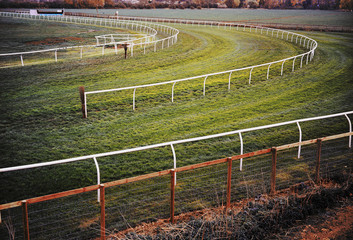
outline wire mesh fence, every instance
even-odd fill
[[[257,197],[262,194],[274,193],[279,190],[289,189],[294,185],[309,181],[320,184],[321,179],[337,179],[353,170],[353,152],[349,145],[349,137],[352,133],[347,133],[334,136],[272,148],[226,158],[186,166],[106,183],[100,186],[96,185],[88,187],[12,203],[0,205],[2,221],[0,225],[0,239],[7,239],[42,239],[94,239],[117,235],[125,230],[147,222],[156,222],[159,218],[174,221],[174,216],[206,208],[230,206],[228,204],[242,199]],[[300,145],[300,157],[297,156]]]
[[[300,158],[298,158],[298,147],[284,150],[278,152],[277,164],[276,181],[276,186],[278,190],[287,188],[294,184],[310,180],[314,181],[315,177],[315,172],[317,148],[316,144],[301,146],[301,151]]]
[[[112,187],[106,189],[106,233],[113,234],[127,228],[133,227],[142,222],[148,222],[155,221],[158,219],[168,218],[170,211],[170,176],[168,175],[144,180]]]
[[[216,165],[177,173],[176,187],[175,192],[175,214],[183,213],[215,206],[224,206],[226,200],[227,178],[227,165],[224,163]]]
[[[353,168],[353,155],[352,148],[349,148],[348,143],[349,140],[346,136],[345,138],[335,139],[330,141],[326,141],[322,143],[321,159],[320,168],[320,176],[325,179],[331,179],[338,178],[342,176],[342,174],[348,174],[352,172]]]
[[[261,155],[243,159],[242,169],[240,172],[240,161],[234,161],[232,165],[231,201],[237,201],[241,199],[254,197],[260,194],[269,193],[270,189],[271,165],[271,160],[272,156],[271,153]]]
[[[99,218],[100,210],[100,206],[97,200],[97,195],[96,191],[88,192],[66,197],[38,203],[30,204],[28,208],[29,228],[31,239],[93,239],[100,236],[100,223]]]
[[[16,207],[14,208],[7,209],[1,211],[1,218],[2,220],[0,226],[0,238],[3,239],[11,239],[9,240],[16,239],[24,239],[24,234],[23,236],[24,231],[23,226],[23,220],[22,211],[21,207]]]

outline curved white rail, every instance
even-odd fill
[[[27,169],[62,164],[79,161],[90,159],[93,159],[95,163],[97,158],[128,153],[169,146],[171,146],[172,151],[173,155],[173,166],[176,167],[176,154],[174,149],[174,145],[193,142],[201,141],[216,138],[232,135],[239,134],[241,145],[240,153],[243,153],[243,138],[242,133],[243,133],[284,126],[294,124],[300,124],[298,123],[313,121],[331,118],[344,116],[348,122],[348,128],[350,133],[352,133],[352,126],[350,118],[347,116],[353,114],[353,111],[349,111],[340,113],[322,116],[309,118],[300,119],[279,123],[271,124],[267,125],[232,131],[216,134],[199,137],[167,142],[151,145],[129,149],[115,151],[84,156],[67,159],[53,161],[41,163],[18,166],[13,167],[1,168],[0,173],[8,172]],[[348,147],[351,148],[351,142],[352,134],[349,137]],[[300,129],[299,136],[301,142],[302,137],[302,133]],[[97,171],[99,171],[98,164],[97,162]],[[300,158],[300,151],[298,155]]]
[[[309,50],[301,54],[271,62],[235,69],[201,75],[197,76],[174,80],[150,84],[140,85],[118,88],[84,92],[86,100],[88,94],[94,94],[134,89],[133,98],[133,110],[135,110],[135,103],[136,89],[168,84],[172,84],[171,101],[174,102],[174,87],[177,82],[189,81],[196,79],[204,78],[203,90],[203,94],[205,97],[206,89],[206,81],[209,76],[212,76],[224,74],[229,74],[228,90],[230,90],[230,82],[232,73],[239,71],[250,70],[249,77],[249,84],[251,84],[251,75],[254,68],[267,66],[267,80],[269,77],[270,66],[277,63],[282,63],[281,68],[281,76],[283,75],[284,67],[284,63],[287,61],[293,61],[292,66],[292,71],[295,71],[295,62],[297,58],[300,59],[300,68],[302,68],[304,60],[307,63],[313,59],[318,44],[315,40],[303,35],[283,30],[264,27],[233,23],[227,23],[207,21],[198,21],[190,20],[192,24],[198,23],[198,26],[206,25],[218,24],[216,26],[234,27],[238,30],[246,31],[247,28],[250,32],[254,31],[255,33],[259,32],[262,34],[270,35],[273,37],[284,39],[297,44]],[[161,21],[164,19],[138,18],[138,20],[149,21],[147,20]],[[85,111],[85,117],[87,117],[87,100],[84,101]],[[188,23],[189,20],[178,20],[181,23]],[[173,20],[175,24],[177,20]]]
[[[69,16],[53,16],[31,15],[22,13],[0,12],[0,17],[7,17],[22,18],[36,20],[44,20],[62,22],[68,23],[85,24],[98,25],[106,27],[112,27],[129,29],[135,31],[145,33],[141,37],[120,41],[110,41],[107,43],[99,43],[99,39],[106,39],[106,35],[96,36],[97,41],[97,45],[87,45],[63,47],[42,50],[22,52],[0,54],[0,56],[14,56],[19,55],[21,60],[21,65],[24,66],[23,56],[25,55],[38,53],[51,52],[55,52],[55,61],[57,61],[57,52],[61,50],[65,50],[77,48],[81,48],[81,59],[82,57],[82,49],[89,47],[102,47],[102,52],[104,56],[104,46],[114,46],[117,55],[117,44],[128,44],[131,50],[131,54],[133,57],[133,47],[136,46],[154,46],[154,51],[156,51],[156,44],[168,41],[168,47],[176,43],[179,30],[172,27],[153,23],[145,23],[133,21],[96,18],[75,17]],[[160,32],[170,36],[160,39],[156,39],[156,35]],[[114,34],[110,34],[111,40],[114,39]]]

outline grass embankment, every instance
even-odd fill
[[[353,66],[351,57],[353,53],[352,34],[304,33],[318,40],[320,46],[312,63],[299,70],[299,61],[296,61],[296,72],[291,72],[292,62],[286,62],[284,76],[280,77],[280,64],[271,66],[270,79],[266,81],[266,68],[253,71],[252,84],[248,86],[249,71],[232,74],[231,91],[227,91],[228,75],[206,79],[206,97],[201,96],[203,80],[175,85],[175,102],[171,104],[171,86],[160,87],[137,91],[137,110],[132,112],[132,91],[88,97],[89,119],[81,119],[78,87],[84,85],[88,91],[158,82],[268,62],[300,53],[304,50],[285,41],[252,33],[206,27],[196,28],[189,26],[180,26],[181,33],[175,46],[155,53],[150,52],[146,55],[137,52],[134,58],[117,61],[114,55],[81,60],[4,69],[0,69],[1,81],[1,167],[13,166],[61,159],[128,148],[251,127],[278,122],[351,110],[353,105],[351,99],[353,95],[351,70]],[[2,174],[1,202],[9,201],[95,184],[96,180],[94,162],[90,160],[79,163],[27,171]],[[172,154],[170,148],[165,148],[120,156],[99,159],[102,182],[160,170],[172,167]],[[188,144],[175,146],[179,166],[241,153],[239,140],[236,136]],[[294,127],[244,134],[245,152],[297,141],[299,131]],[[302,124],[304,140],[347,131],[348,127],[344,117],[331,121],[321,121],[314,124]]]

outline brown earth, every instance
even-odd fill
[[[315,216],[312,216],[292,228],[284,233],[282,233],[282,237],[278,237],[281,239],[286,238],[285,236],[288,236],[288,239],[317,240],[330,240],[335,239],[344,240],[353,239],[353,204],[351,200],[349,205],[338,208],[333,209],[329,209],[323,213]]]
[[[336,239],[340,240],[353,239],[353,199],[351,194],[350,198],[340,203],[338,207],[331,209],[327,209],[319,214],[307,217],[305,220],[297,221],[297,223],[289,229],[285,229],[269,239],[285,239],[320,240],[318,239],[327,240]],[[133,232],[140,235],[146,235],[153,236],[159,231],[167,232],[176,229],[176,224],[171,224],[169,219],[162,219],[151,223],[144,223],[134,228],[130,228],[114,234],[111,239],[123,239],[126,234]],[[227,210],[222,206],[220,207],[185,213],[175,217],[175,223],[185,223],[194,219],[212,219],[216,215],[225,214]],[[253,202],[256,200],[252,198],[250,199],[245,199],[232,204],[230,210],[235,214],[243,210],[249,202]],[[294,185],[294,187],[277,193],[275,197],[283,197],[292,194],[303,197],[305,194],[299,194]],[[337,184],[333,183],[326,183],[320,186],[328,189],[337,187]],[[268,199],[272,196],[262,195],[262,198]],[[313,189],[318,186],[313,185]]]

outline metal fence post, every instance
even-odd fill
[[[21,64],[23,67],[24,65],[23,56],[21,55],[20,54]]]
[[[276,170],[277,154],[277,150],[274,146],[271,150],[272,154],[272,163],[271,180],[271,195],[274,195],[276,192]]]
[[[171,194],[170,211],[170,222],[174,224],[175,220],[174,219],[175,200],[175,169],[172,169],[171,172]]]
[[[227,159],[228,163],[228,167],[227,184],[227,198],[226,207],[227,209],[230,208],[231,196],[231,182],[232,166],[232,160],[230,157]]]
[[[299,122],[297,122],[297,124],[299,132],[299,140],[298,153],[297,158],[299,159],[301,155],[301,148],[302,136],[302,132]]]
[[[269,72],[271,65],[270,63],[267,70],[267,79],[269,79]]]
[[[251,68],[249,76],[249,84],[251,84],[251,75],[253,68]]]
[[[135,110],[135,98],[136,92],[136,88],[134,88],[133,95],[133,110]]]
[[[100,227],[101,240],[105,240],[106,236],[105,238],[105,189],[104,184],[102,184],[99,186],[100,192],[100,211],[101,209],[100,221],[101,229]]]
[[[23,200],[21,204],[22,206],[23,223],[24,234],[24,238],[25,240],[29,240],[30,238],[29,229],[28,212],[28,202],[25,200]]]
[[[83,118],[87,118],[86,107],[85,89],[84,86],[80,86],[79,88],[81,103],[81,107],[83,115]]]
[[[172,102],[174,102],[174,87],[176,83],[177,82],[174,82],[172,88]]]
[[[315,180],[316,184],[319,184],[320,180],[320,165],[321,157],[322,143],[322,139],[317,139],[317,154],[316,163]]]

